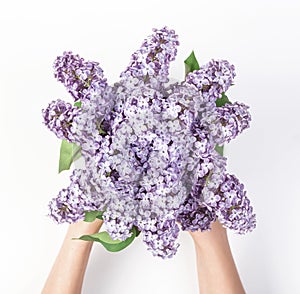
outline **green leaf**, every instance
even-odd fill
[[[82,104],[82,102],[80,101],[78,101],[74,103],[74,106],[78,106],[76,107],[81,108]]]
[[[217,145],[216,144],[215,149],[222,157],[224,154],[224,145],[221,146]]]
[[[228,103],[228,104],[232,104],[231,103],[228,98],[223,91],[222,96],[222,97],[217,99],[216,102],[216,106],[219,107],[223,106]]]
[[[97,216],[98,219],[103,220],[103,215],[104,211],[103,211],[99,212],[99,214]]]
[[[103,215],[103,211],[85,211],[85,217],[84,221],[88,222],[92,222],[97,218],[103,220],[102,215]]]
[[[185,73],[186,75],[191,72],[195,70],[199,70],[200,69],[199,64],[195,56],[194,51],[192,51],[192,52],[186,60],[184,61],[185,65]]]
[[[132,243],[136,236],[136,230],[134,226],[131,231],[132,232],[132,236],[123,241],[117,240],[112,240],[110,236],[106,231],[94,234],[88,235],[84,235],[78,238],[72,238],[74,239],[88,241],[92,241],[101,243],[108,251],[113,252],[117,252],[122,250],[129,246]]]
[[[223,91],[222,96],[222,97],[216,100],[216,105],[217,107],[221,107],[225,105],[226,104],[231,104],[231,103],[228,98]],[[224,145],[222,146],[217,145],[216,144],[215,149],[222,157],[224,154]]]
[[[61,146],[60,149],[59,168],[59,173],[64,170],[69,170],[72,163],[81,157],[81,148],[74,143],[71,143],[66,140],[62,140]]]
[[[138,237],[140,235],[141,231],[135,226],[134,227],[136,231],[136,237]]]

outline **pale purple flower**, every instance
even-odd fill
[[[211,223],[216,220],[216,215],[214,211],[210,210],[205,206],[201,205],[198,199],[196,199],[190,195],[180,207],[178,211],[177,221],[180,222],[182,230],[195,231],[199,230],[204,231],[211,229]]]
[[[51,102],[46,109],[43,109],[42,112],[44,120],[44,124],[60,139],[65,139],[70,142],[74,142],[74,133],[72,130],[72,125],[74,120],[77,115],[79,115],[80,111],[77,107],[73,107],[70,103],[66,103],[65,101],[59,99]]]
[[[233,175],[227,174],[225,178],[223,183],[219,186],[219,194],[220,198],[216,212],[218,218],[221,223],[226,227],[240,234],[243,234],[253,230],[256,226],[256,217],[253,211],[253,207],[252,207],[244,189],[244,185],[240,183],[238,179]]]
[[[98,62],[90,61],[86,61],[78,55],[76,55],[71,52],[65,52],[62,56],[57,57],[54,63],[54,74],[58,81],[62,82],[69,92],[73,97],[75,101],[89,99],[92,92],[96,92],[101,93],[107,85],[106,80],[103,75],[103,71]]]
[[[141,78],[147,78],[153,76],[162,82],[168,82],[169,66],[170,62],[174,60],[177,53],[177,46],[179,45],[178,38],[174,31],[165,27],[159,30],[157,29],[153,30],[154,33],[146,39],[144,41],[140,49],[135,52],[132,56],[132,60],[130,64],[127,68],[121,75],[121,77],[126,79],[129,76]]]
[[[154,256],[158,256],[164,258],[170,258],[174,256],[178,249],[179,245],[176,241],[178,237],[179,232],[179,228],[174,218],[168,217],[164,219],[159,219],[152,221],[151,218],[149,219],[150,225],[146,222],[138,227],[143,233],[143,242],[147,245],[148,249],[152,252]]]
[[[242,103],[237,102],[230,104],[229,103],[217,108],[218,115],[221,123],[222,127],[223,136],[218,139],[218,144],[223,145],[224,143],[228,143],[247,128],[249,128],[250,124],[251,118],[249,111],[248,112],[249,107]]]
[[[90,202],[90,199],[85,192],[80,182],[80,177],[86,172],[83,170],[74,170],[70,177],[71,183],[67,188],[61,190],[56,198],[52,199],[49,204],[49,215],[52,219],[58,223],[62,223],[66,222],[69,223],[73,223],[78,221],[84,219],[84,211],[96,210],[100,208],[92,202]]]
[[[215,102],[217,98],[221,98],[223,92],[226,92],[233,83],[235,75],[235,70],[234,66],[225,60],[212,60],[203,66],[201,66],[199,70],[196,70],[190,73],[186,77],[186,81],[187,83],[195,86],[202,94],[205,100]]]

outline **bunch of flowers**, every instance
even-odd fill
[[[152,35],[145,39],[140,49],[133,53],[129,66],[121,73],[119,81],[112,85],[108,84],[99,63],[86,60],[67,51],[54,62],[55,77],[63,84],[74,99],[74,104],[59,100],[51,102],[43,112],[44,124],[62,140],[60,170],[68,169],[73,161],[82,155],[85,164],[84,168],[73,168],[68,187],[61,190],[56,198],[52,199],[49,205],[49,215],[58,223],[71,223],[81,220],[92,221],[96,218],[103,219],[107,232],[82,236],[81,240],[92,240],[100,242],[110,251],[118,251],[129,245],[140,233],[148,249],[155,255],[163,258],[171,257],[176,253],[178,246],[176,241],[180,230],[209,230],[212,222],[218,219],[224,226],[238,233],[245,233],[252,230],[256,226],[255,216],[243,186],[235,176],[226,172],[226,159],[223,155],[222,146],[229,142],[249,126],[250,116],[247,105],[237,102],[231,103],[225,93],[232,84],[235,76],[235,67],[225,60],[213,60],[200,68],[193,52],[186,61],[186,76],[183,82],[169,83],[169,66],[177,54],[178,38],[174,31],[165,27],[161,29],[154,29]]]

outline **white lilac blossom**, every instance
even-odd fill
[[[168,84],[169,65],[176,55],[178,43],[177,36],[174,31],[165,27],[160,30],[156,29],[143,43],[140,49],[134,53],[130,64],[121,75],[120,81],[109,86],[98,63],[85,60],[77,55],[67,52],[55,61],[55,77],[64,84],[75,100],[81,102],[81,109],[61,101],[54,102],[43,112],[46,125],[60,138],[65,138],[81,147],[81,151],[85,164],[84,170],[75,169],[70,179],[72,183],[50,202],[50,216],[58,223],[67,222],[71,223],[83,219],[86,211],[97,210],[103,212],[103,218],[107,231],[113,240],[125,240],[131,236],[133,227],[140,231],[144,242],[153,255],[168,258],[175,254],[179,245],[176,240],[179,232],[179,224],[183,230],[209,230],[211,223],[218,218],[225,226],[240,233],[248,232],[255,227],[255,216],[241,185],[235,177],[226,174],[226,158],[215,151],[215,145],[230,141],[249,125],[250,117],[247,107],[240,103],[227,104],[221,107],[216,107],[216,101],[231,85],[235,76],[234,67],[226,61],[212,61],[200,69],[189,74],[183,82]]]

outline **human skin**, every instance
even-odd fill
[[[213,223],[210,231],[200,232],[202,231],[190,232],[190,233],[194,241],[196,255],[199,286],[199,290],[201,294],[245,294],[245,291],[242,285],[230,248],[226,229],[217,221]]]
[[[90,223],[82,221],[69,225],[65,238],[55,261],[42,291],[42,294],[79,294],[81,293],[84,276],[91,250],[93,242],[89,241],[76,240],[72,240],[72,238],[77,238],[83,235],[97,233],[101,228],[103,221],[96,219],[95,221]]]
[[[236,266],[233,259],[227,236],[226,229],[218,222],[212,223],[212,230],[204,232],[198,231],[190,233],[194,241],[198,274],[199,290],[201,294],[245,294]],[[93,243],[90,241],[72,240],[72,238],[87,234],[97,233],[100,229],[103,222],[97,219],[90,223],[82,221],[69,225],[65,238],[41,294],[80,294],[88,261]]]

